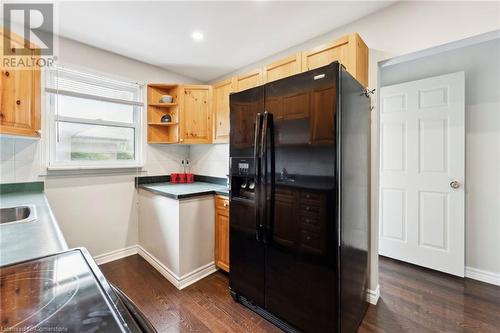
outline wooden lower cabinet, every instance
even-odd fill
[[[215,203],[215,265],[220,268],[229,273],[229,199],[224,196],[216,196]]]

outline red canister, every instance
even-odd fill
[[[192,173],[186,173],[186,182],[189,183],[193,183],[194,181],[194,174]]]
[[[177,173],[171,173],[170,178],[170,182],[174,183],[178,183],[179,181],[179,174]]]
[[[182,173],[178,174],[179,181],[177,182],[182,183],[186,183],[186,175],[185,173]]]

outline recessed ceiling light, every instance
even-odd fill
[[[194,31],[191,35],[192,39],[196,41],[202,41],[204,37],[203,33],[199,31]]]

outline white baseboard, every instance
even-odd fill
[[[373,305],[376,305],[379,299],[380,295],[380,287],[378,284],[377,287],[376,286],[375,290],[367,289],[366,292],[366,301]]]
[[[103,264],[123,258],[128,256],[133,255],[138,253],[137,245],[132,245],[134,246],[127,247],[122,249],[116,250],[93,257],[96,263],[99,265]]]
[[[500,274],[482,270],[471,267],[465,267],[465,277],[469,278],[483,282],[495,285],[500,286]]]
[[[171,283],[178,289],[180,290],[184,288],[217,271],[214,261],[193,271],[189,273],[179,277],[169,269],[151,254],[138,244],[137,248],[138,250],[138,254],[142,257],[149,263],[161,274]]]

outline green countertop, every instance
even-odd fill
[[[42,190],[31,187],[18,186],[19,192],[8,190],[0,192],[0,208],[25,205],[31,205],[35,206],[36,214],[36,220],[28,222],[23,222],[0,224],[0,266],[51,254],[62,251],[67,250],[68,247]],[[5,190],[5,184],[1,187]]]
[[[229,192],[228,188],[224,185],[217,184],[205,182],[195,182],[193,183],[184,183],[180,184],[168,183],[160,183],[144,184],[137,186],[140,188],[161,195],[174,199],[181,199],[190,198],[203,195],[211,194],[215,194],[228,196]]]

